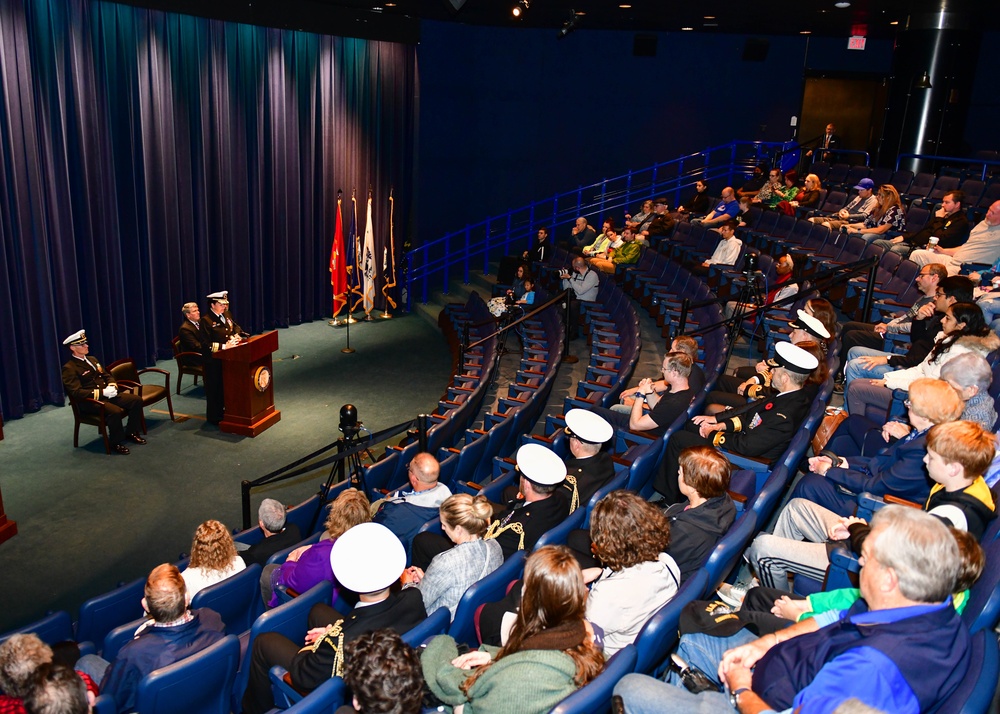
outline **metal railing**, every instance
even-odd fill
[[[989,175],[989,167],[1000,167],[1000,161],[957,157],[932,154],[905,153],[898,155],[895,168],[898,171],[904,160],[914,160],[919,161],[923,160],[937,162],[938,167],[953,166],[958,165],[958,166],[981,167],[980,180],[986,182]]]
[[[511,252],[513,243],[522,251],[540,227],[545,225],[551,231],[549,240],[556,241],[568,232],[568,226],[579,216],[603,217],[607,212],[629,207],[634,210],[641,201],[663,195],[670,196],[674,204],[680,203],[682,193],[698,180],[741,185],[746,180],[740,176],[752,172],[752,167],[764,159],[771,161],[786,144],[778,142],[731,142],[591,184],[513,209],[412,249],[406,256],[406,308],[411,309],[414,301],[426,303],[432,289],[448,292],[450,280],[457,278],[468,284],[471,270],[479,268],[488,273],[490,262]],[[721,190],[722,185],[715,185],[713,194]]]

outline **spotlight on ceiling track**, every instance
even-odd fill
[[[529,9],[530,4],[530,0],[518,0],[517,4],[513,6],[511,11],[512,15],[515,19],[521,19],[526,11]]]
[[[564,38],[576,29],[579,21],[580,15],[578,15],[576,11],[571,9],[569,19],[565,21],[557,36],[560,39]]]

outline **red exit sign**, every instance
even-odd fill
[[[864,50],[866,46],[866,37],[862,36],[853,36],[849,38],[848,47],[849,50]]]

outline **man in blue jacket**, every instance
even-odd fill
[[[448,486],[439,482],[440,465],[436,458],[429,453],[419,453],[411,461],[407,470],[410,487],[406,489],[401,489],[391,494],[381,503],[377,502],[378,509],[373,518],[374,522],[384,525],[397,536],[408,550],[415,533],[428,521],[438,516],[441,503],[452,495]]]
[[[683,636],[677,654],[725,685],[729,692],[690,693],[677,680],[668,684],[643,675],[627,675],[615,688],[630,714],[689,712],[728,712],[799,711],[814,714],[831,714],[842,702],[853,698],[881,712],[934,712],[960,686],[970,668],[970,635],[950,600],[960,566],[957,545],[944,524],[933,516],[908,507],[890,505],[877,512],[862,551],[860,582],[861,598],[850,610],[824,613],[759,639],[746,629],[731,630],[727,637],[700,633]]]

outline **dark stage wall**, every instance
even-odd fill
[[[229,289],[236,318],[256,331],[316,319],[332,312],[328,265],[333,237],[337,188],[345,189],[346,226],[351,227],[351,188],[358,188],[358,232],[363,234],[366,196],[373,189],[376,256],[380,259],[388,240],[389,188],[396,187],[396,225],[405,225],[410,206],[415,120],[416,58],[413,46],[332,37],[219,22],[91,0],[4,0],[0,5],[0,287],[0,406],[6,419],[64,400],[59,367],[68,356],[61,339],[77,329],[86,328],[94,354],[107,361],[130,355],[143,365],[170,355],[170,341],[181,321],[180,306],[216,290]]]

